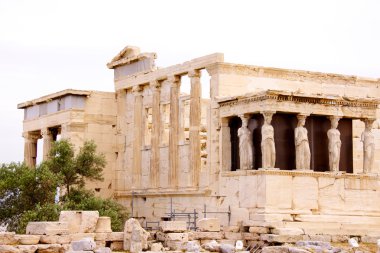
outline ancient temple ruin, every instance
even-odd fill
[[[380,154],[380,134],[377,119],[380,94],[380,80],[361,77],[225,63],[222,54],[216,53],[164,68],[155,67],[156,53],[141,53],[137,47],[125,47],[107,66],[114,71],[115,93],[67,90],[20,104],[19,108],[24,109],[25,163],[35,165],[37,139],[43,138],[44,158],[58,133],[79,145],[86,139],[94,139],[100,151],[106,154],[108,165],[105,172],[105,182],[87,186],[106,196],[111,195],[132,211],[132,215],[150,222],[160,221],[174,211],[184,213],[208,211],[221,213],[207,215],[220,217],[222,224],[236,225],[240,222],[253,226],[268,226],[286,228],[301,228],[310,233],[355,234],[380,236]],[[189,80],[190,93],[181,92],[181,80]],[[209,97],[202,96],[203,85],[209,86]],[[202,83],[202,76],[209,76],[209,83]]]

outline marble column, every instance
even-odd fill
[[[40,137],[35,134],[33,134],[29,132],[24,132],[23,135],[25,141],[24,144],[24,163],[28,166],[33,168],[36,166],[37,148],[37,142],[39,138]]]
[[[249,170],[253,168],[254,162],[253,157],[254,159],[253,152],[253,144],[252,133],[250,129],[248,127],[249,117],[246,115],[239,115],[242,121],[242,125],[238,130],[239,146],[240,170]]]
[[[180,82],[180,76],[171,76],[167,78],[170,85],[170,116],[169,139],[169,165],[168,182],[171,187],[178,187],[178,157],[179,153],[178,148],[179,119],[179,104]]]
[[[149,84],[152,91],[153,96],[152,101],[152,124],[151,147],[151,152],[150,175],[150,184],[153,189],[159,186],[159,175],[160,177],[159,168],[159,163],[160,151],[159,147],[160,137],[160,125],[161,121],[160,108],[160,90],[161,86],[159,81],[153,81]]]
[[[139,85],[133,87],[132,91],[134,96],[134,118],[133,127],[134,125],[133,131],[134,135],[133,136],[133,157],[132,178],[132,188],[140,188],[141,184],[141,159],[142,155],[141,154],[142,141],[143,121],[142,123],[143,104],[142,87]]]
[[[329,156],[329,170],[332,172],[339,172],[340,152],[341,148],[341,144],[340,133],[338,129],[337,130],[339,119],[340,121],[340,117],[334,116],[330,116],[329,118],[331,122],[331,127],[328,131],[327,134],[329,142],[328,146]]]
[[[51,132],[48,128],[44,128],[46,129],[42,129],[41,132],[43,140],[43,159],[44,161],[48,159],[52,145],[53,141],[53,136]]]
[[[220,127],[221,125],[220,136],[220,140],[219,144],[220,148],[220,152],[219,156],[221,157],[221,163],[222,171],[230,171],[231,169],[231,139],[229,123],[229,119],[227,118],[221,118]]]
[[[298,122],[297,126],[294,131],[295,142],[296,160],[296,170],[310,170],[310,167],[311,155],[308,137],[308,132],[305,126],[306,119],[308,115],[298,114],[297,116]]]
[[[365,130],[363,132],[361,136],[361,142],[363,142],[363,173],[367,174],[368,173],[373,173],[374,164],[375,148],[375,138],[373,133],[372,132],[372,126],[375,119],[364,119],[365,126]]]
[[[190,110],[189,133],[189,137],[190,145],[189,149],[190,153],[190,167],[192,182],[192,186],[199,187],[200,174],[201,164],[201,151],[200,136],[201,114],[201,87],[200,78],[201,74],[199,70],[193,70],[188,73],[191,83],[190,100]]]
[[[264,117],[264,124],[261,129],[262,135],[261,147],[262,153],[262,168],[265,169],[275,169],[276,154],[274,138],[274,129],[271,123],[274,112],[262,112],[262,113]]]

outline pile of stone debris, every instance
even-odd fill
[[[30,222],[27,227],[27,233],[23,235],[7,232],[0,232],[0,253],[101,253],[120,252],[139,253],[143,251],[148,253],[159,252],[190,252],[194,253],[203,252],[238,253],[277,253],[290,252],[294,253],[313,252],[323,252],[336,253],[355,252],[359,253],[376,252],[376,244],[372,244],[371,248],[359,247],[358,241],[350,237],[343,245],[337,245],[330,241],[330,237],[316,236],[312,237],[304,235],[294,235],[296,231],[285,229],[278,231],[263,227],[221,226],[219,219],[213,218],[202,218],[197,223],[197,231],[189,231],[186,221],[161,221],[159,227],[149,232],[142,228],[138,220],[132,218],[126,221],[123,232],[112,232],[110,217],[100,217],[97,211],[65,211],[60,214],[60,219],[56,222]]]

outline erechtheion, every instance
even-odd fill
[[[200,216],[205,207],[211,212],[222,212],[218,216],[223,224],[237,225],[239,221],[252,226],[266,225],[289,228],[301,228],[310,233],[324,232],[380,236],[380,132],[377,120],[380,94],[380,80],[343,75],[262,67],[225,63],[222,54],[216,53],[164,68],[155,67],[156,53],[141,53],[138,47],[126,47],[106,65],[114,71],[115,93],[92,91],[67,90],[19,104],[17,108],[24,109],[25,163],[35,165],[37,140],[42,138],[44,159],[58,133],[78,146],[86,139],[94,139],[100,151],[106,155],[108,164],[104,173],[106,181],[87,185],[103,196],[111,196],[133,211],[132,215],[153,222],[167,216],[170,211],[189,213],[196,210]],[[184,80],[189,80],[190,94],[182,93]],[[202,96],[203,87],[209,87],[209,96]],[[210,78],[204,84],[202,76]]]

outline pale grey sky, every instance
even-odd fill
[[[15,109],[18,103],[68,88],[113,91],[112,71],[104,65],[126,45],[135,45],[147,52],[158,52],[158,66],[164,67],[215,52],[225,53],[225,60],[229,62],[347,74],[380,78],[380,1],[374,0],[277,0],[258,1],[250,0],[211,0],[171,1],[145,0],[125,1],[69,0],[64,1],[44,0],[23,1],[19,0],[0,0],[0,82],[2,86],[0,105],[2,144],[0,148],[0,162],[21,161],[23,157],[22,120],[22,110]]]

